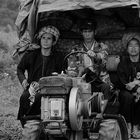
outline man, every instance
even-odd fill
[[[121,90],[120,95],[121,113],[125,118],[128,124],[128,129],[131,137],[136,138],[140,138],[138,135],[136,135],[138,131],[138,124],[140,123],[139,118],[139,112],[137,111],[140,111],[139,102],[137,97],[140,95],[140,81],[139,77],[140,71],[140,40],[137,38],[134,37],[129,40],[128,41],[126,45],[126,55],[124,56],[122,56],[122,58],[118,66],[118,75],[120,82],[120,88]],[[130,128],[131,126],[132,124],[132,128]]]
[[[107,101],[110,97],[110,86],[101,80],[100,75],[102,71],[104,71],[106,59],[107,55],[108,55],[107,50],[108,49],[106,45],[102,43],[98,43],[95,39],[95,27],[96,27],[95,23],[90,20],[86,21],[85,21],[81,27],[81,32],[83,39],[83,41],[79,44],[74,46],[74,49],[81,51],[83,51],[87,52],[88,55],[84,54],[83,56],[84,66],[86,68],[85,73],[87,73],[87,77],[86,75],[87,81],[93,81],[91,82],[92,86],[92,92],[96,92],[98,91],[103,92],[105,99],[107,99]],[[92,79],[96,78],[95,79],[95,80]],[[90,55],[90,59],[89,57]]]
[[[47,26],[45,26],[41,28],[41,29],[38,33],[38,40],[40,48],[26,53],[22,58],[20,62],[17,67],[17,75],[20,82],[24,90],[23,93],[20,98],[20,105],[18,114],[18,118],[21,122],[23,129],[23,139],[30,140],[36,140],[40,132],[40,117],[35,120],[31,120],[31,122],[25,120],[25,117],[35,115],[40,115],[41,113],[41,96],[42,95],[38,94],[39,84],[38,82],[41,77],[51,76],[53,72],[61,73],[62,69],[62,63],[63,58],[62,54],[56,51],[55,49],[55,45],[57,42],[60,34],[58,29],[55,27],[51,25]],[[26,71],[27,71],[28,77],[26,77],[25,72]]]

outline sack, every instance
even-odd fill
[[[52,95],[57,94],[68,94],[73,84],[72,83],[72,79],[70,77],[58,76],[47,76],[49,77],[44,77],[39,80],[40,92],[42,94],[49,94],[51,95],[54,94]]]
[[[117,55],[112,55],[108,56],[106,64],[106,67],[107,71],[116,71],[119,63],[120,61],[120,57]]]

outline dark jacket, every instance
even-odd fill
[[[134,79],[135,78],[136,78],[137,73],[140,72],[140,59],[139,62],[135,63],[135,64],[131,62],[131,61],[128,55],[124,55],[126,56],[122,56],[121,60],[118,66],[117,70],[118,78],[119,76],[120,86],[119,84],[120,89],[126,89],[126,86],[124,86],[128,83],[133,81]],[[136,88],[135,86],[133,90],[134,90],[135,92]]]
[[[45,68],[43,68],[43,56],[41,54],[41,50],[39,49],[32,51],[26,53],[21,60],[18,66],[17,67],[17,73],[20,83],[22,83],[25,78],[25,71],[26,69],[28,73],[28,77],[27,79],[29,84],[34,81],[38,81],[41,77],[45,76],[49,76],[53,73],[51,72],[56,72],[60,73],[62,69],[62,65],[64,58],[63,60],[63,55],[58,52],[54,52],[46,59],[47,61],[46,65],[45,63]]]

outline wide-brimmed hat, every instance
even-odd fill
[[[60,33],[58,29],[55,27],[50,25],[42,28],[41,29],[38,34],[38,39],[41,39],[42,35],[46,33],[50,33],[51,34],[55,37],[55,42],[54,43],[55,45],[60,35]]]

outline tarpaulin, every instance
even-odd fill
[[[139,0],[41,0],[39,6],[39,12],[50,11],[54,10],[54,11],[56,10],[61,11],[77,9],[80,9],[84,7],[88,7],[96,10],[99,10],[107,8],[112,8],[125,6],[136,5],[138,6],[139,4]]]
[[[31,37],[33,33],[33,28],[35,28],[36,24],[35,26],[36,21],[37,9],[39,0],[26,0],[24,4],[22,2],[22,5],[18,15],[15,23],[17,27],[19,35],[19,37],[23,36],[24,32],[28,30],[28,31],[30,34]]]
[[[17,27],[19,32],[19,36],[21,36],[24,34],[25,30],[29,30],[29,35],[30,33],[32,39],[33,32],[34,34],[33,28],[35,28],[37,13],[43,12],[46,11],[62,11],[79,9],[86,8],[86,7],[91,8],[97,10],[99,10],[107,8],[113,8],[118,7],[129,6],[134,5],[139,6],[139,0],[25,0],[23,4],[22,2],[22,6],[20,10],[15,23]]]
[[[36,24],[38,19],[38,13],[50,11],[64,11],[81,9],[86,8],[90,8],[96,10],[100,10],[109,8],[113,8],[129,6],[133,5],[138,6],[140,5],[139,0],[21,0],[20,10],[19,12],[15,23],[17,27],[19,36],[19,43],[15,46],[17,46],[16,51],[14,54],[15,57],[18,54],[20,54],[29,48],[32,49],[37,48],[39,47],[35,45],[31,45],[34,35],[36,28]]]

